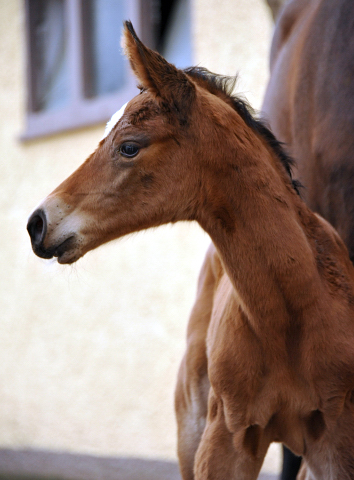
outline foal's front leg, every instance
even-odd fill
[[[224,408],[221,399],[217,399],[211,387],[210,391],[207,422],[195,459],[195,480],[256,480],[258,476],[270,443],[270,432],[257,425],[253,425],[246,428],[241,428],[231,432],[225,423]]]
[[[207,368],[206,355],[203,359],[201,354],[191,366],[191,357],[193,354],[192,348],[186,353],[181,364],[178,376],[175,398],[175,406],[178,429],[178,454],[180,469],[183,480],[194,480],[194,466],[195,454],[199,445],[205,426],[207,413],[207,403],[208,393],[210,386],[207,374]],[[190,367],[197,367],[194,371]],[[198,350],[198,345],[193,346]]]
[[[178,428],[178,454],[181,473],[184,480],[194,480],[193,472],[195,455],[203,433],[206,421],[208,397],[210,385],[207,370],[206,341],[207,330],[209,325],[213,303],[213,297],[216,285],[222,271],[222,267],[214,246],[212,244],[207,253],[199,278],[197,298],[189,321],[187,335],[187,349],[181,364],[178,376],[175,398],[175,405]]]

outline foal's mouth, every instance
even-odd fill
[[[35,254],[41,258],[49,259],[56,257],[59,264],[67,264],[74,263],[80,256],[76,248],[77,244],[75,237],[75,235],[72,235],[67,238],[60,244],[50,248],[46,248],[41,244],[32,244],[32,248]]]
[[[58,246],[55,249],[53,253],[53,257],[57,257],[58,263],[62,264],[75,262],[78,258],[77,253],[75,254],[76,250],[76,246],[75,235],[71,235]]]
[[[55,235],[54,236],[52,231],[50,237],[54,237],[54,239],[48,238],[48,229],[51,230],[50,224],[47,219],[47,214],[43,208],[38,208],[30,217],[27,225],[27,229],[31,239],[32,248],[35,254],[41,258],[48,259],[55,257],[58,259],[58,263],[67,264],[75,262],[82,254],[78,247],[81,243],[76,234],[70,228],[66,233],[60,232]],[[52,224],[56,221],[52,220]],[[50,245],[45,246],[46,243]]]

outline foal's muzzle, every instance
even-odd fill
[[[36,255],[45,259],[50,259],[54,257],[58,257],[58,263],[71,263],[77,260],[81,256],[77,248],[76,236],[74,232],[70,231],[64,232],[62,231],[58,233],[58,230],[53,236],[53,218],[51,223],[44,209],[39,208],[31,215],[28,221],[27,229],[30,236],[33,250]]]

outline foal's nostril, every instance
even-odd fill
[[[46,234],[47,227],[47,223],[45,214],[43,210],[39,209],[34,212],[31,216],[28,222],[27,229],[30,236],[31,240],[34,245],[40,245],[43,240]]]

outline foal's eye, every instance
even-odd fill
[[[119,151],[122,156],[126,157],[131,158],[135,156],[139,153],[139,147],[134,144],[128,143],[123,143],[120,147]]]

